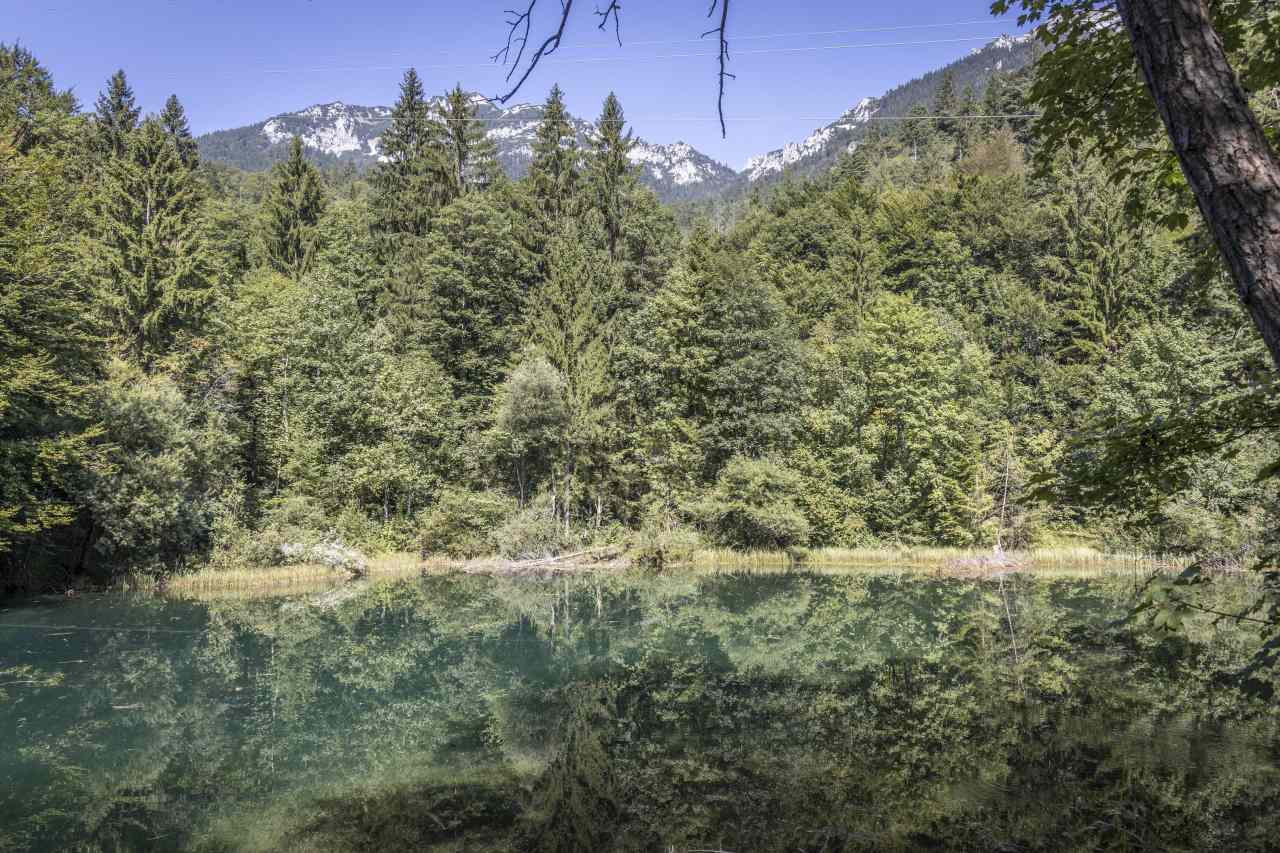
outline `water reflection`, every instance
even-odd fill
[[[1247,660],[1258,638],[1247,631],[1205,622],[1178,639],[1150,635],[1121,621],[1131,589],[1120,581],[961,583],[905,577],[788,576],[698,579],[587,578],[522,583],[469,576],[361,586],[288,599],[221,602],[92,598],[0,612],[0,850],[809,850],[1268,850],[1280,835],[1279,714],[1274,706],[1242,695],[1223,678]]]

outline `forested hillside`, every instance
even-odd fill
[[[285,559],[283,544],[339,538],[366,548],[525,556],[607,541],[624,544],[637,562],[662,565],[698,543],[743,549],[922,544],[1009,548],[1071,540],[1133,550],[1241,556],[1280,523],[1276,480],[1256,477],[1280,451],[1272,431],[1248,430],[1183,456],[1176,471],[1101,503],[1087,485],[1128,475],[1097,464],[1124,429],[1198,411],[1271,375],[1270,363],[1197,224],[1169,214],[1194,211],[1179,192],[1117,179],[1081,146],[1048,146],[1023,119],[1026,77],[996,76],[998,94],[965,107],[993,118],[950,121],[942,79],[928,112],[882,127],[829,171],[752,196],[724,228],[697,221],[685,230],[636,176],[622,106],[612,97],[582,144],[554,88],[542,109],[526,177],[507,179],[460,88],[433,111],[415,73],[407,73],[379,149],[388,158],[365,176],[321,174],[292,139],[289,156],[263,176],[201,163],[177,97],[158,116],[141,116],[123,71],[111,79],[89,113],[22,47],[0,47],[0,587],[45,588],[135,571],[161,575],[202,563],[259,564]]]
[[[979,101],[989,114],[1017,104],[1005,97],[1006,80],[1033,63],[1042,48],[1030,35],[1014,36],[1005,35],[941,68],[906,82],[876,97],[865,97],[837,120],[815,131],[803,141],[751,158],[742,172],[745,186],[766,186],[788,178],[811,177],[822,174],[834,167],[841,156],[880,132],[879,122],[892,122],[936,114],[963,116],[979,112]]]

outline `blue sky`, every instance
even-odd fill
[[[246,124],[315,103],[340,100],[355,104],[391,104],[405,66],[416,65],[431,93],[456,83],[492,95],[502,91],[504,71],[488,60],[505,36],[504,10],[522,0],[187,0],[0,0],[0,42],[22,41],[52,70],[60,87],[72,87],[87,109],[114,68],[124,67],[145,111],[156,111],[171,92],[181,97],[196,133]],[[623,3],[623,47],[594,27],[594,0],[577,0],[564,46],[532,76],[517,99],[539,101],[558,80],[574,113],[592,119],[609,90],[616,91],[637,134],[655,142],[685,141],[738,169],[748,157],[802,138],[858,101],[959,57],[1003,32],[1017,32],[1014,21],[997,21],[989,15],[989,0],[899,0],[893,3],[849,3],[838,0],[732,0],[730,26],[733,80],[725,100],[730,134],[722,141],[715,117],[714,43],[697,39],[706,27],[707,0],[638,0]],[[542,29],[551,25],[557,0],[539,0]]]

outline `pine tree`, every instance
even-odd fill
[[[288,159],[273,168],[273,185],[263,204],[264,220],[264,237],[267,256],[272,268],[299,281],[310,265],[317,243],[316,227],[325,207],[325,203],[319,171],[304,159],[301,140],[295,135],[291,141]]]
[[[399,98],[392,111],[391,124],[380,139],[380,154],[386,158],[377,168],[371,178],[374,190],[373,208],[374,216],[373,230],[379,237],[380,251],[384,258],[392,258],[403,243],[403,237],[421,237],[428,232],[432,215],[448,200],[452,183],[444,157],[445,150],[444,129],[432,115],[420,80],[415,70],[411,68],[404,74]]]
[[[623,230],[624,203],[635,180],[635,172],[628,156],[635,143],[630,131],[625,129],[625,117],[621,106],[615,94],[610,93],[604,103],[601,114],[597,120],[587,164],[588,180],[593,201],[603,218],[605,235],[611,258],[617,259]]]
[[[996,73],[990,78],[983,93],[980,109],[981,114],[994,117],[983,122],[986,129],[993,130],[1003,127],[1009,127],[1013,129],[1022,143],[1027,144],[1029,140],[1030,119],[1021,118],[1008,117],[1028,113],[1021,85],[1025,85],[1025,79],[1021,83],[1011,75],[1006,73]]]
[[[421,237],[407,236],[401,239],[392,258],[387,264],[384,283],[378,297],[378,309],[390,334],[393,348],[402,354],[425,348],[433,341],[429,325],[434,316],[432,298],[435,285],[432,258],[439,243],[444,237],[431,234]]]
[[[570,121],[563,99],[563,93],[558,84],[553,87],[544,106],[542,119],[537,129],[529,172],[529,181],[533,197],[540,213],[549,223],[556,223],[571,212],[572,202],[580,178],[579,169],[580,158],[575,131]]]
[[[598,236],[583,233],[574,221],[566,221],[562,232],[553,239],[549,248],[548,278],[536,292],[529,309],[529,341],[564,378],[569,422],[563,436],[560,470],[557,475],[560,504],[567,525],[578,485],[582,485],[600,501],[600,489],[607,476],[609,464],[609,422],[613,395],[610,366],[611,332],[608,313],[612,293],[618,286],[616,269],[605,252],[592,247],[601,242]],[[591,216],[586,227],[594,231],[601,226],[598,218]]]
[[[956,136],[960,149],[957,153],[959,158],[965,156],[975,145],[981,132],[980,121],[970,118],[957,120]],[[979,114],[979,106],[976,93],[972,84],[967,84],[963,90],[956,108],[956,115],[973,116]]]
[[[907,151],[913,159],[918,158],[936,137],[937,130],[936,121],[930,118],[928,108],[922,104],[915,104],[908,112],[908,118],[901,123],[901,138]]]
[[[722,466],[735,454],[758,456],[787,449],[794,437],[804,393],[804,380],[799,341],[784,305],[771,286],[754,278],[744,264],[702,223],[689,235],[684,252],[658,292],[629,321],[615,365],[627,411],[626,420],[647,460],[644,466],[656,485],[689,487],[714,481]]]
[[[140,114],[133,91],[129,85],[124,70],[120,69],[109,79],[107,90],[99,95],[96,104],[96,116],[100,149],[105,154],[119,158],[124,157],[129,147],[129,136],[137,128]]]
[[[499,173],[494,147],[477,118],[475,105],[458,84],[444,96],[442,107],[442,118],[448,150],[450,194],[454,198],[488,186],[498,179]]]
[[[50,73],[39,63],[31,52],[19,45],[7,46],[0,42],[0,122],[9,134],[15,152],[22,155],[32,148],[64,137],[70,124],[69,117],[78,111],[78,105],[71,91],[57,92]]]
[[[959,104],[953,76],[949,70],[944,70],[942,74],[938,87],[935,91],[932,106],[933,116],[950,117],[957,114]],[[938,133],[958,142],[962,121],[951,118],[937,118],[935,127]]]
[[[156,119],[147,119],[132,136],[126,157],[110,160],[97,208],[98,245],[94,248],[100,292],[124,353],[135,363],[146,368],[169,351],[179,330],[197,327],[213,294],[213,261],[205,238],[204,197],[197,177],[183,165],[170,138]]]
[[[427,348],[451,378],[454,392],[467,414],[480,410],[524,339],[523,321],[526,296],[536,273],[534,259],[518,239],[510,210],[492,193],[471,193],[444,207],[438,215],[437,228],[415,246],[383,295],[383,310],[398,345],[404,350]]]
[[[165,104],[159,118],[162,127],[173,142],[183,164],[190,169],[195,169],[199,164],[197,147],[190,130],[185,111],[176,95],[170,95]]]

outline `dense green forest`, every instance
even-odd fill
[[[1268,380],[1273,369],[1178,181],[1120,177],[1087,143],[1051,142],[1023,119],[1034,74],[999,75],[980,92],[940,75],[932,111],[880,125],[830,173],[744,198],[715,223],[678,216],[637,183],[627,156],[631,138],[616,98],[603,104],[591,144],[579,149],[558,88],[551,89],[527,178],[505,179],[460,88],[434,110],[415,72],[406,73],[382,151],[388,158],[366,175],[315,168],[295,140],[290,158],[262,176],[199,161],[180,101],[172,96],[160,115],[142,117],[124,72],[116,73],[87,113],[22,46],[0,48],[0,588],[49,588],[130,571],[163,574],[198,565],[280,562],[287,543],[337,538],[365,549],[525,556],[601,541],[625,542],[640,561],[661,562],[694,544],[769,549],[910,544],[1016,548],[1063,541],[1245,561],[1280,524],[1280,488],[1259,474],[1280,456],[1273,429],[1226,429],[1223,441],[1190,443],[1173,464],[1147,476],[1115,466],[1117,435],[1213,408]],[[1258,96],[1259,116],[1276,128],[1275,98]]]

